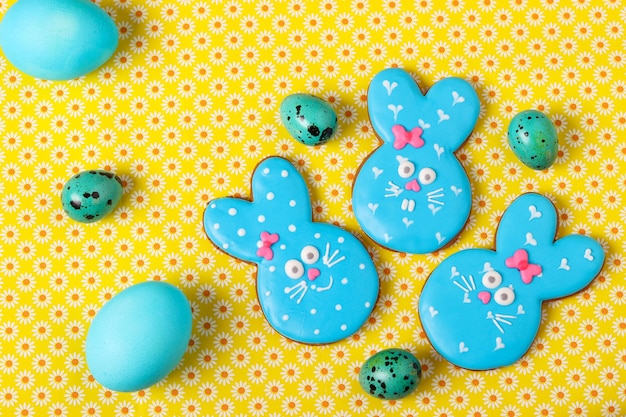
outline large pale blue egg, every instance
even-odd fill
[[[558,150],[558,138],[556,129],[553,123],[546,115],[539,111],[535,110],[527,110],[521,112],[514,116],[509,125],[508,130],[508,141],[514,154],[527,166],[536,170],[543,170],[548,168],[553,164],[556,159]]]
[[[16,67],[23,72],[34,77],[49,80],[67,80],[79,77],[91,72],[106,62],[115,52],[118,42],[118,31],[115,23],[111,17],[97,5],[88,0],[20,0],[9,8],[0,24],[0,45],[7,59]]]
[[[174,370],[183,357],[188,345],[192,328],[192,316],[190,304],[184,294],[173,285],[158,281],[149,281],[127,288],[111,299],[95,316],[89,329],[86,341],[86,358],[88,367],[96,381],[105,387],[114,391],[129,392],[145,389],[158,382]]]

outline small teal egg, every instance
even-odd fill
[[[8,9],[0,25],[0,44],[7,59],[21,71],[33,77],[50,80],[68,80],[82,76],[98,68],[112,56],[118,46],[118,30],[114,21],[104,10],[89,0],[19,0]]]
[[[359,382],[362,388],[368,393],[373,396],[381,399],[390,400],[400,399],[412,393],[417,387],[421,380],[422,373],[421,364],[415,356],[406,350],[400,349],[387,349],[379,352],[370,357],[361,368],[359,374]]]
[[[114,210],[122,197],[123,188],[120,178],[108,171],[102,170],[92,170],[80,172],[68,180],[65,185],[61,194],[61,199],[62,205],[67,214],[74,220],[85,223],[89,223],[94,222],[104,217]]]
[[[322,99],[312,95],[306,94],[293,94],[286,97],[282,102],[279,109],[282,122],[288,131],[295,139],[304,144],[313,146],[322,144],[332,138],[337,129],[337,116],[331,105]]]
[[[519,113],[511,120],[508,129],[508,141],[515,155],[527,166],[536,170],[541,170],[549,168],[554,162],[557,156],[558,148],[558,138],[556,128],[550,119],[542,112],[535,110],[527,110]]]
[[[105,387],[114,391],[129,392],[145,389],[165,378],[180,362],[188,346],[192,328],[192,315],[189,301],[179,289],[168,283],[157,281],[149,281],[126,288],[106,303],[93,319],[86,338],[86,359],[88,367],[96,381]]]

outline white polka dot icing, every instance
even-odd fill
[[[261,162],[252,177],[252,195],[260,197],[252,201],[230,198],[222,198],[210,201],[204,214],[204,227],[210,240],[230,255],[258,265],[257,290],[261,307],[270,325],[285,337],[302,343],[321,344],[336,342],[357,332],[369,316],[378,298],[379,286],[378,276],[370,255],[360,241],[347,231],[332,224],[313,222],[311,204],[305,181],[289,161],[274,156]],[[219,223],[219,228],[210,227]]]
[[[586,287],[601,270],[605,256],[602,246],[591,237],[580,235],[569,235],[554,241],[557,228],[557,213],[549,199],[530,192],[517,198],[504,213],[496,234],[495,251],[483,249],[466,249],[447,258],[434,270],[423,288],[419,301],[419,314],[424,329],[435,350],[452,363],[460,367],[476,370],[485,370],[512,364],[523,356],[531,346],[540,325],[543,301],[567,296]]]
[[[366,159],[358,172],[353,189],[353,206],[355,215],[364,232],[380,245],[397,251],[422,254],[438,250],[453,240],[465,225],[471,209],[471,193],[469,180],[454,152],[460,147],[472,131],[479,115],[480,105],[477,94],[467,82],[458,78],[446,78],[436,83],[424,96],[410,74],[400,68],[390,68],[378,73],[372,81],[368,93],[368,111],[373,128],[382,141],[381,146]]]

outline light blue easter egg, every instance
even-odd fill
[[[86,358],[88,367],[96,381],[112,391],[129,392],[145,389],[158,382],[176,368],[187,348],[192,328],[192,316],[190,304],[184,294],[173,285],[158,281],[149,281],[129,287],[111,299],[95,316],[89,329],[86,341]]]
[[[289,133],[298,141],[304,144],[313,146],[322,144],[332,138],[337,129],[337,116],[331,105],[322,99],[312,95],[299,93],[287,96],[281,103],[279,111],[282,122]]]
[[[527,110],[521,112],[514,116],[509,125],[508,130],[508,141],[515,155],[527,166],[536,170],[541,170],[549,168],[554,162],[557,156],[558,148],[558,138],[556,129],[552,121],[542,112],[535,110]]]
[[[49,80],[67,80],[82,76],[93,71],[105,63],[115,52],[118,42],[118,30],[114,21],[104,10],[89,0],[19,0],[9,8],[0,24],[0,45],[7,59],[16,67],[23,72],[34,77]]]
[[[85,223],[90,223],[101,219],[114,210],[122,197],[123,191],[122,183],[119,177],[109,171],[103,170],[92,170],[81,172],[70,178],[66,183],[61,194],[61,200],[63,208],[68,215],[74,220]]]

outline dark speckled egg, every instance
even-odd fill
[[[283,123],[287,130],[295,139],[304,144],[312,146],[322,144],[332,138],[336,131],[337,127],[337,116],[331,105],[322,99],[312,95],[306,94],[293,94],[286,97],[282,102],[280,106],[280,116]]]
[[[78,173],[67,181],[61,194],[61,199],[62,205],[67,214],[74,220],[85,223],[89,223],[94,222],[106,216],[115,209],[121,198],[123,190],[122,184],[120,178],[111,172],[103,170],[91,170]]]
[[[527,166],[536,170],[541,170],[549,168],[554,162],[557,156],[558,148],[558,138],[556,129],[553,123],[546,115],[539,111],[535,110],[526,110],[516,115],[511,121],[508,128],[508,142],[516,156]]]
[[[388,400],[393,400],[402,398],[412,393],[417,387],[421,380],[422,371],[420,363],[414,355],[407,351],[402,349],[388,349],[379,352],[368,359],[361,368],[359,375],[359,383],[364,390],[371,395],[378,398]]]

